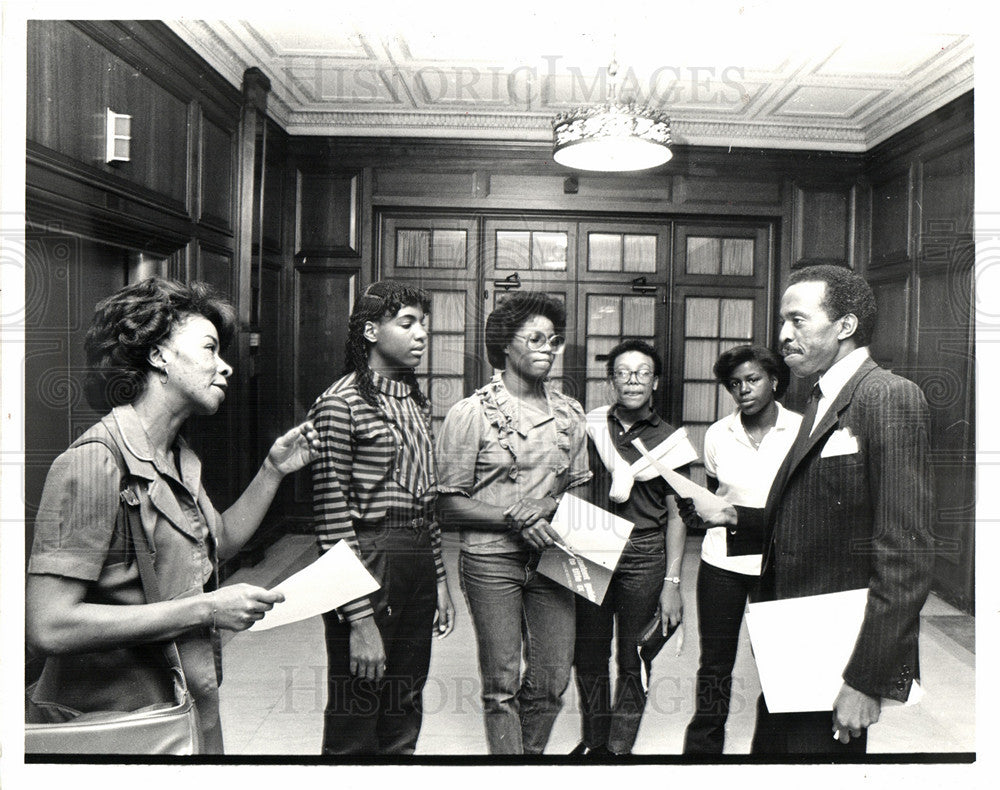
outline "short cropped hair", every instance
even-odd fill
[[[637,351],[653,359],[653,368],[654,376],[660,377],[663,365],[661,357],[655,348],[647,342],[639,339],[627,339],[614,346],[608,353],[606,368],[608,377],[613,377],[615,363],[618,357],[630,351]]]
[[[876,299],[870,286],[861,276],[850,270],[840,266],[824,264],[806,267],[793,271],[789,279],[789,285],[804,282],[822,282],[826,284],[823,306],[829,318],[835,320],[850,313],[855,315],[858,320],[858,326],[853,336],[859,347],[869,345],[874,331],[877,311]]]
[[[775,398],[781,398],[787,389],[790,379],[790,370],[782,358],[767,347],[760,345],[740,345],[728,349],[719,356],[713,367],[713,372],[718,382],[725,386],[735,370],[741,365],[747,362],[755,362],[760,365],[767,375],[772,376],[777,380]]]
[[[485,330],[485,341],[487,357],[492,367],[496,369],[503,369],[507,363],[504,349],[511,341],[520,328],[534,316],[543,316],[553,322],[555,334],[564,334],[566,327],[566,310],[562,303],[546,293],[535,291],[516,292],[504,298],[487,318]]]
[[[87,399],[93,408],[102,411],[132,402],[144,391],[150,370],[149,353],[152,348],[165,340],[179,323],[191,315],[203,316],[213,324],[219,336],[221,349],[227,347],[235,334],[237,319],[235,308],[208,284],[201,282],[186,283],[159,277],[150,277],[138,283],[127,286],[99,302],[84,341],[88,368],[85,389]]]

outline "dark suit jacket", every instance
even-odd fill
[[[851,686],[870,695],[905,700],[918,673],[917,642],[920,610],[928,594],[934,559],[931,524],[934,511],[934,494],[928,455],[929,413],[923,394],[914,383],[882,369],[869,358],[843,388],[808,439],[797,441],[777,474],[763,512],[739,508],[741,524],[748,526],[763,514],[764,556],[758,600],[784,599],[867,587],[869,592],[863,625],[842,678]],[[857,453],[821,457],[832,435],[845,429],[857,440]]]

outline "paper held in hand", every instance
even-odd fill
[[[754,657],[767,706],[771,713],[784,713],[832,710],[834,701],[844,682],[842,674],[852,654],[864,617],[868,592],[866,588],[840,592],[749,604],[746,619]],[[918,684],[914,682],[907,704],[917,703],[923,694]]]
[[[602,602],[612,575],[634,524],[571,494],[565,494],[549,524],[563,542],[563,547],[554,547],[543,552],[537,571],[598,605]]]
[[[633,445],[670,486],[679,497],[692,499],[698,515],[705,519],[712,517],[727,507],[731,507],[730,503],[680,474],[674,471],[670,466],[670,458],[658,459],[653,457],[639,438],[632,440]]]
[[[326,612],[377,590],[380,586],[346,542],[341,540],[311,564],[284,580],[272,589],[284,593],[285,601],[277,604],[248,630],[261,631],[299,621]]]

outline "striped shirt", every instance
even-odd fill
[[[356,374],[352,373],[334,382],[315,402],[309,414],[321,440],[320,456],[312,463],[314,514],[318,544],[324,552],[339,540],[346,540],[355,552],[359,553],[354,524],[382,520],[389,509],[432,510],[437,494],[432,443],[428,417],[411,395],[409,385],[386,378],[373,371],[378,410],[362,399],[356,384]],[[346,620],[353,621],[374,614],[369,599],[365,597],[344,605],[337,610]],[[445,579],[439,525],[434,521],[429,528],[438,581]]]

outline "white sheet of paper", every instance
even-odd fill
[[[688,438],[685,428],[679,428],[658,445],[648,449],[648,454],[657,460],[668,469],[672,470],[698,460],[698,454]],[[637,468],[644,469],[651,467],[648,457],[643,452],[643,458],[633,464],[632,469],[633,473],[637,472]],[[637,439],[633,443],[637,441],[641,444],[641,440]]]
[[[565,494],[550,522],[553,529],[574,552],[603,567],[613,570],[633,528],[633,523],[571,494]]]
[[[248,630],[261,631],[295,622],[327,612],[350,601],[377,590],[380,586],[346,542],[341,540],[312,563],[281,582],[272,589],[284,593],[285,601],[276,605]]]
[[[842,592],[749,604],[746,617],[754,658],[769,711],[776,713],[832,710],[833,703],[843,684],[842,673],[852,653],[864,618],[868,589],[857,589]],[[914,704],[922,695],[922,691],[915,682],[907,704]]]
[[[640,439],[635,439],[632,443],[643,455],[660,475],[671,487],[678,496],[692,499],[698,515],[706,519],[715,515],[725,508],[732,506],[726,500],[669,468],[658,460],[652,457]]]

